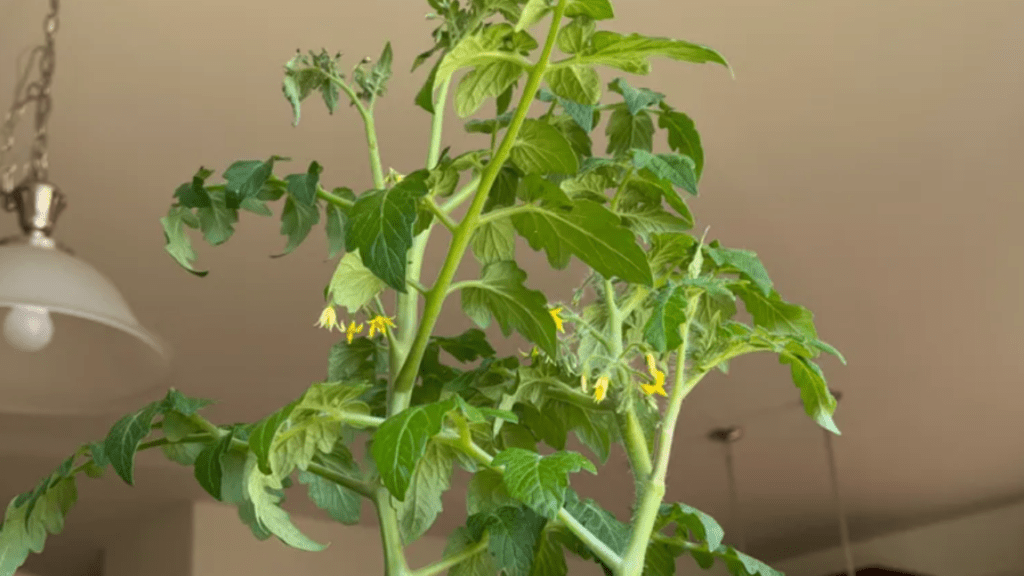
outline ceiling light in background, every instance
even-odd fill
[[[22,233],[0,240],[0,316],[3,322],[3,338],[0,342],[0,412],[48,414],[93,413],[116,410],[165,384],[169,366],[169,352],[166,345],[142,327],[115,286],[92,266],[74,257],[71,250],[51,238],[57,217],[66,205],[65,196],[48,180],[47,125],[51,106],[50,87],[55,65],[54,38],[58,28],[59,0],[50,0],[50,11],[44,20],[45,44],[33,49],[24,72],[19,74],[13,104],[0,129],[0,201],[6,211],[17,212]],[[18,185],[13,185],[14,164],[3,168],[3,157],[14,145],[14,126],[30,103],[35,103],[35,135],[27,177]],[[40,75],[38,82],[26,83],[37,56]]]

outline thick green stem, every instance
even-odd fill
[[[680,328],[682,341],[676,352],[676,366],[672,391],[664,418],[658,445],[657,459],[653,473],[646,485],[642,499],[633,522],[630,541],[623,558],[622,564],[615,576],[642,576],[644,560],[658,511],[664,497],[667,471],[675,428],[683,401],[696,384],[699,379],[687,379],[685,367],[689,339],[690,325],[695,314],[698,298],[693,296],[689,302],[686,313],[686,320]]]
[[[409,576],[410,572],[404,555],[396,510],[392,506],[390,500],[391,496],[386,488],[378,487],[373,499],[379,520],[384,550],[385,568],[385,576]]]
[[[316,193],[317,197],[343,208],[350,208],[354,205],[353,201],[337,196],[323,189],[322,187],[318,186]]]
[[[481,182],[466,215],[453,235],[450,248],[437,280],[426,298],[423,315],[416,338],[398,376],[395,386],[396,393],[409,393],[413,386],[428,342],[441,311],[449,287],[467,250],[472,234],[475,230],[489,191],[512,148],[538,90],[552,52],[565,8],[566,0],[560,0],[554,11],[550,29],[540,58],[533,68],[513,118],[498,150],[485,169],[481,177]]]
[[[473,196],[477,190],[479,186],[481,178],[478,174],[464,187],[447,201],[441,208],[441,209],[447,213],[451,212],[469,197]]]
[[[372,113],[364,108],[360,110],[364,121],[366,137],[369,151],[371,168],[375,189],[383,189],[385,184],[374,120]]]

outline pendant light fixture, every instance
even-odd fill
[[[142,327],[115,286],[93,267],[75,257],[71,250],[52,238],[56,220],[67,204],[64,195],[48,179],[47,127],[51,106],[50,90],[55,64],[54,38],[58,28],[59,0],[51,0],[44,22],[45,43],[32,50],[28,65],[17,81],[13,104],[0,127],[0,203],[7,212],[17,212],[21,233],[0,239],[0,315],[3,337],[0,341],[0,413],[69,414],[114,411],[165,384],[170,361],[166,345]],[[4,157],[14,146],[14,127],[30,103],[35,103],[35,135],[26,177],[17,185],[12,181],[17,165],[3,166]],[[27,83],[36,56],[40,78],[35,82]]]
[[[743,523],[739,513],[738,499],[733,457],[733,444],[743,438],[743,429],[737,425],[731,427],[714,429],[709,434],[709,439],[724,444],[727,476],[730,500],[730,529],[737,535],[735,547],[741,551],[746,551],[745,531],[743,529]]]
[[[833,443],[833,434],[826,430],[822,429],[824,436],[829,466],[831,483],[838,521],[840,533],[841,544],[847,576],[856,576],[849,537],[849,532],[840,488]],[[841,400],[842,392],[835,390],[829,390],[837,402]]]

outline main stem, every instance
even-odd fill
[[[427,295],[422,320],[415,340],[395,383],[396,394],[408,393],[412,388],[428,342],[440,313],[450,285],[465,254],[490,190],[516,139],[547,68],[565,8],[566,0],[560,0],[554,10],[550,29],[540,58],[533,68],[514,116],[497,151],[483,172],[480,185],[464,218],[454,233],[449,251],[436,282]]]
[[[676,352],[676,367],[672,392],[666,412],[658,444],[657,459],[654,470],[644,490],[642,499],[633,523],[630,541],[616,576],[642,576],[645,556],[657,515],[665,493],[665,482],[675,428],[683,400],[693,388],[698,379],[687,379],[685,367],[689,338],[690,326],[695,312],[698,299],[694,296],[689,302],[686,313],[686,320],[680,328],[682,341]]]

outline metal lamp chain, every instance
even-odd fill
[[[14,188],[13,176],[17,169],[16,163],[4,168],[2,162],[4,157],[14,146],[14,132],[18,119],[24,115],[25,110],[30,103],[35,102],[36,107],[35,124],[35,137],[32,145],[30,166],[35,180],[46,181],[48,174],[48,144],[47,131],[51,105],[50,89],[55,67],[55,37],[59,27],[59,0],[50,0],[50,10],[44,20],[45,43],[33,49],[28,66],[16,85],[14,101],[10,109],[5,115],[3,125],[0,129],[0,194],[3,198],[4,208],[9,211],[15,208],[11,192]],[[32,61],[39,55],[38,69],[40,74],[39,80],[25,85],[32,70]]]

